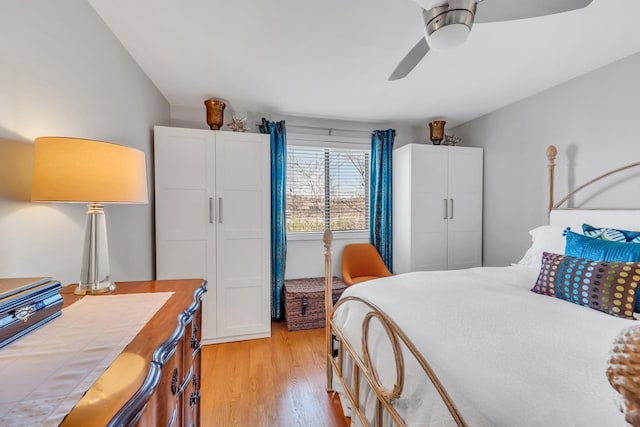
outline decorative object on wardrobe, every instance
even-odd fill
[[[442,143],[443,145],[454,146],[458,145],[461,141],[461,138],[452,133],[451,135],[445,134],[444,142]]]
[[[237,132],[244,132],[248,129],[247,128],[246,118],[237,118],[236,116],[232,116],[232,121],[225,126],[228,126],[232,131]]]
[[[429,123],[430,133],[430,139],[434,145],[439,145],[444,138],[444,128],[447,121],[441,120],[437,120]]]
[[[35,140],[32,192],[32,201],[45,202],[71,202],[88,203],[86,228],[80,280],[75,293],[80,295],[104,293],[115,289],[115,284],[111,280],[109,269],[108,248],[104,204],[109,203],[148,203],[145,154],[139,150],[111,143],[77,138],[57,137],[42,137]]]
[[[482,258],[483,150],[476,147],[462,147],[434,146],[423,144],[408,144],[395,150],[393,156],[393,274],[424,270],[449,270],[481,266]]]
[[[211,130],[219,130],[222,125],[224,121],[223,117],[224,115],[225,103],[219,100],[215,99],[208,99],[204,101],[206,109],[206,120]]]
[[[271,230],[270,199],[271,165],[269,136],[262,134],[155,126],[154,131],[156,247],[156,278],[161,279],[174,279],[188,277],[205,278],[210,290],[203,296],[203,322],[202,339],[205,344],[264,337],[269,337],[271,324],[270,273],[270,236]]]

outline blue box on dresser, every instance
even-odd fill
[[[63,300],[59,292],[62,287],[59,282],[50,278],[1,278],[0,283],[0,349],[28,333],[38,328],[53,319],[61,315]]]

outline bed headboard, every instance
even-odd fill
[[[640,162],[633,163],[603,174],[578,187],[570,192],[558,202],[554,202],[555,161],[558,153],[556,146],[550,145],[546,151],[548,162],[549,186],[549,224],[564,227],[571,227],[572,231],[580,232],[583,223],[587,223],[596,227],[606,227],[636,230],[640,230],[640,209],[564,209],[558,208],[578,192],[592,184],[614,174],[640,165]]]
[[[555,209],[559,209],[562,205],[577,193],[583,189],[605,178],[615,174],[635,167],[640,166],[640,162],[635,162],[608,172],[594,178],[571,191],[557,202],[554,202],[554,184],[555,178],[554,174],[555,166],[555,160],[557,156],[557,148],[553,145],[549,145],[546,151],[546,155],[548,160],[549,188],[549,201],[548,208],[549,212]]]
[[[582,224],[587,223],[595,227],[606,227],[633,230],[640,230],[640,209],[635,209],[631,210],[627,209],[554,209],[550,211],[549,224],[563,227],[564,228],[569,227],[576,232],[581,232],[582,228]]]

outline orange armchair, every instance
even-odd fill
[[[385,265],[380,255],[375,247],[367,242],[360,244],[349,244],[345,246],[342,255],[341,263],[342,271],[342,280],[346,285],[350,285],[377,278],[390,276],[392,275]]]

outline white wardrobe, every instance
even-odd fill
[[[441,146],[422,144],[408,144],[393,151],[393,273],[425,270],[443,270],[476,267],[482,265],[483,151],[479,147]]]
[[[202,344],[206,344],[270,336],[271,315],[270,308],[270,144],[268,135],[167,127],[156,126],[154,130],[156,249],[156,275],[158,279],[191,278],[205,278],[208,282],[208,289],[203,298]]]

